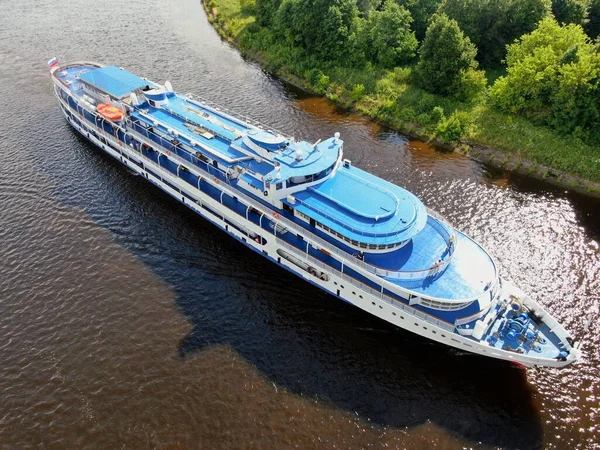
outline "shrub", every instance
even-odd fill
[[[250,15],[254,14],[256,9],[256,5],[255,0],[239,0],[240,4],[241,11],[243,14]]]
[[[365,88],[363,84],[355,84],[352,89],[351,96],[352,101],[356,102],[360,100],[364,94]]]
[[[432,123],[438,123],[443,120],[445,120],[445,117],[443,108],[439,106],[435,106],[432,110],[430,115]]]
[[[459,140],[466,132],[470,121],[470,117],[466,111],[456,111],[447,119],[444,118],[439,122],[436,128],[436,133],[440,138],[446,142],[454,142]]]
[[[600,54],[578,25],[560,26],[552,17],[542,21],[537,29],[509,47],[507,58],[508,69],[507,76],[499,78],[492,87],[491,96],[495,105],[504,111],[521,114],[553,127],[562,133],[573,132],[580,128],[597,134],[600,127]],[[577,133],[582,136],[581,130]]]
[[[487,79],[485,73],[482,71],[471,69],[469,69],[461,73],[461,78],[456,89],[453,93],[454,97],[461,101],[472,101],[477,97],[484,92],[487,86]]]

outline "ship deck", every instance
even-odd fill
[[[341,166],[335,175],[321,184],[293,194],[297,203],[287,203],[298,211],[314,219],[328,228],[347,237],[351,240],[368,244],[386,245],[397,244],[411,238],[423,228],[427,219],[426,208],[414,195],[401,188],[354,167],[345,167]]]
[[[353,241],[368,245],[392,245],[411,239],[408,244],[394,251],[383,253],[364,252],[367,263],[392,271],[428,271],[448,250],[447,237],[429,221],[436,220],[428,216],[426,208],[418,198],[406,190],[352,166],[340,165],[336,174],[319,185],[295,193],[296,202],[287,204],[314,219],[325,227]],[[255,128],[210,107],[203,106],[185,96],[169,92],[167,102],[159,107],[145,103],[130,114],[132,120],[145,123],[165,136],[192,144],[199,142],[198,151],[212,150],[209,157],[218,159],[225,168],[234,164],[237,160],[244,160],[245,166],[262,175],[272,174],[273,164],[248,159],[248,155],[235,148],[242,145],[242,136]],[[490,281],[495,279],[496,273],[493,261],[479,245],[458,232],[456,250],[451,261],[442,273],[416,281],[404,282],[390,280],[430,297],[457,299],[473,297],[483,292]],[[61,68],[56,76],[73,89],[79,84],[75,82],[78,76],[98,83],[102,88],[123,95],[127,88],[153,83],[112,66],[86,73],[93,65]],[[331,139],[318,144],[316,151],[309,143],[294,144],[277,155],[283,171],[289,170],[289,175],[305,172],[306,168],[317,164],[321,170],[333,164],[337,155],[338,144]],[[296,145],[303,145],[306,161],[296,161],[293,155]],[[258,189],[263,188],[252,179],[250,184]]]
[[[155,127],[154,122],[158,123],[159,130],[168,134],[172,130],[179,134],[178,139],[190,142],[195,141],[216,151],[220,163],[230,167],[230,160],[246,157],[244,153],[231,146],[231,141],[235,141],[248,129],[239,124],[216,112],[200,106],[177,95],[171,95],[167,104],[161,107],[154,107],[147,104],[132,113],[132,117],[139,121]],[[200,132],[194,132],[191,128],[197,127]],[[206,131],[211,134],[206,134],[201,131]]]
[[[449,263],[442,273],[426,277],[416,282],[412,281],[406,282],[390,279],[393,282],[411,289],[417,294],[446,299],[464,299],[476,297],[490,288],[489,284],[496,279],[496,269],[494,261],[482,247],[464,234],[457,232],[457,239],[456,248]],[[413,239],[414,245],[405,251],[409,253],[408,259],[399,270],[416,270],[431,267],[444,253],[447,247],[433,234],[438,231],[429,226]],[[432,245],[429,238],[436,239]]]
[[[71,91],[75,92],[79,91],[81,84],[77,82],[77,78],[85,72],[89,70],[99,68],[91,63],[86,63],[84,64],[75,64],[61,67],[54,72],[54,76],[64,85],[68,87]]]

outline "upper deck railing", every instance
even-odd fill
[[[406,312],[406,313],[426,321],[450,332],[453,332],[455,327],[449,323],[438,319],[413,307],[408,306],[397,300],[347,275],[327,265],[310,255],[303,254],[302,257],[308,260],[313,265],[334,274],[355,286],[378,297],[394,307]],[[281,246],[293,252],[297,255],[300,253],[297,248],[278,238],[277,243]]]
[[[290,140],[293,141],[293,139],[288,137],[286,134],[272,127],[267,126],[260,122],[234,110],[219,105],[198,95],[190,93],[187,93],[181,97],[201,107],[210,110],[214,113],[222,116],[246,128],[250,129],[254,128],[273,132]]]
[[[238,190],[232,192],[231,188],[224,186],[220,186],[219,189],[225,189],[231,195],[235,196],[240,200],[264,214],[271,220],[288,229],[304,235],[310,232],[310,237],[307,239],[314,247],[323,249],[342,258],[348,264],[358,266],[373,274],[387,278],[401,280],[413,280],[420,279],[438,274],[449,264],[453,250],[447,258],[442,263],[427,269],[410,271],[384,269],[361,260],[327,241],[317,236],[305,228],[298,225],[292,221],[281,216],[275,217],[277,213],[256,200]],[[212,176],[197,166],[190,166],[191,163],[172,152],[168,157],[183,165],[200,176]],[[152,140],[134,130],[131,126],[127,131],[137,139],[150,146],[162,153],[166,151]],[[211,170],[217,170],[226,176],[226,172],[211,166]],[[155,135],[160,138],[156,133],[148,132]],[[450,228],[448,224],[444,229]]]
[[[306,241],[315,248],[324,250],[331,254],[337,255],[346,265],[359,267],[372,274],[386,278],[400,280],[412,280],[419,279],[439,273],[444,268],[439,265],[424,270],[412,271],[392,271],[378,267],[361,260],[318,236],[308,230],[281,216],[273,210],[237,189],[235,190],[221,183],[218,187],[252,207],[277,224],[306,237]],[[207,177],[209,181],[214,175],[195,165],[162,147],[148,137],[137,132],[131,128],[118,123],[106,120],[116,128],[135,137],[138,141],[147,145],[163,155],[169,152],[168,157],[182,165],[198,176]],[[98,128],[97,132],[112,141],[116,137]],[[418,295],[423,298],[438,301],[447,302],[449,299]],[[96,117],[96,112],[81,104],[80,106]],[[220,172],[226,178],[226,172],[211,166],[211,170]],[[72,109],[60,98],[59,99],[68,109]],[[157,134],[147,130],[145,130],[153,134],[158,138],[162,137]],[[481,294],[472,298],[474,300],[481,296]],[[448,224],[444,226],[453,230]],[[449,263],[449,258],[447,258],[445,264]]]

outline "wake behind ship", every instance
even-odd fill
[[[353,166],[343,155],[343,142],[338,135],[312,143],[297,141],[246,118],[239,117],[194,96],[176,93],[168,81],[162,86],[117,67],[81,62],[60,66],[54,57],[49,63],[60,107],[67,121],[88,140],[256,252],[325,291],[403,329],[462,350],[527,366],[565,366],[580,358],[578,346],[559,323],[529,296],[499,277],[494,259],[478,244],[428,208],[410,192]]]

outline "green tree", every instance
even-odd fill
[[[418,43],[414,33],[410,28],[412,18],[408,10],[400,6],[393,0],[387,0],[380,11],[374,11],[370,14],[365,31],[366,37],[366,44],[365,53],[370,56],[373,61],[387,68],[391,68],[414,57],[418,46]]]
[[[372,11],[380,9],[382,5],[382,0],[357,0],[357,5],[361,16],[365,18],[369,16]]]
[[[600,126],[600,54],[579,25],[570,24],[561,27],[552,17],[543,20],[535,31],[522,37],[519,41],[509,46],[507,57],[508,72],[507,76],[499,78],[491,89],[492,100],[502,110],[523,115],[551,126],[561,132],[575,132],[588,137],[597,137]]]
[[[600,37],[600,0],[590,0],[588,11],[588,21],[585,27],[587,33],[591,38],[595,39]]]
[[[417,83],[426,90],[435,93],[445,95],[456,93],[462,90],[464,80],[470,78],[466,73],[474,73],[478,65],[475,59],[477,51],[475,47],[460,29],[456,21],[443,14],[438,14],[433,17],[427,30],[425,38],[419,51],[420,57],[415,70],[415,75]]]
[[[584,25],[587,21],[587,16],[588,0],[552,0],[552,11],[557,21],[561,24],[567,24],[571,23],[575,24]]]
[[[489,67],[499,65],[506,55],[506,46],[522,35],[533,31],[540,20],[549,14],[551,6],[551,0],[444,0],[439,10],[457,21],[460,27],[476,46],[479,50],[478,60]]]
[[[410,13],[413,19],[412,29],[413,29],[418,40],[421,41],[424,39],[427,27],[430,19],[437,11],[443,0],[396,0],[399,5],[405,7]]]
[[[322,60],[340,60],[351,55],[354,50],[357,30],[359,26],[358,10],[356,0],[283,0],[275,17],[275,27],[280,36],[282,36],[290,43],[306,50]]]
[[[281,0],[256,0],[256,20],[259,25],[266,26],[270,26],[277,11],[281,3]]]

